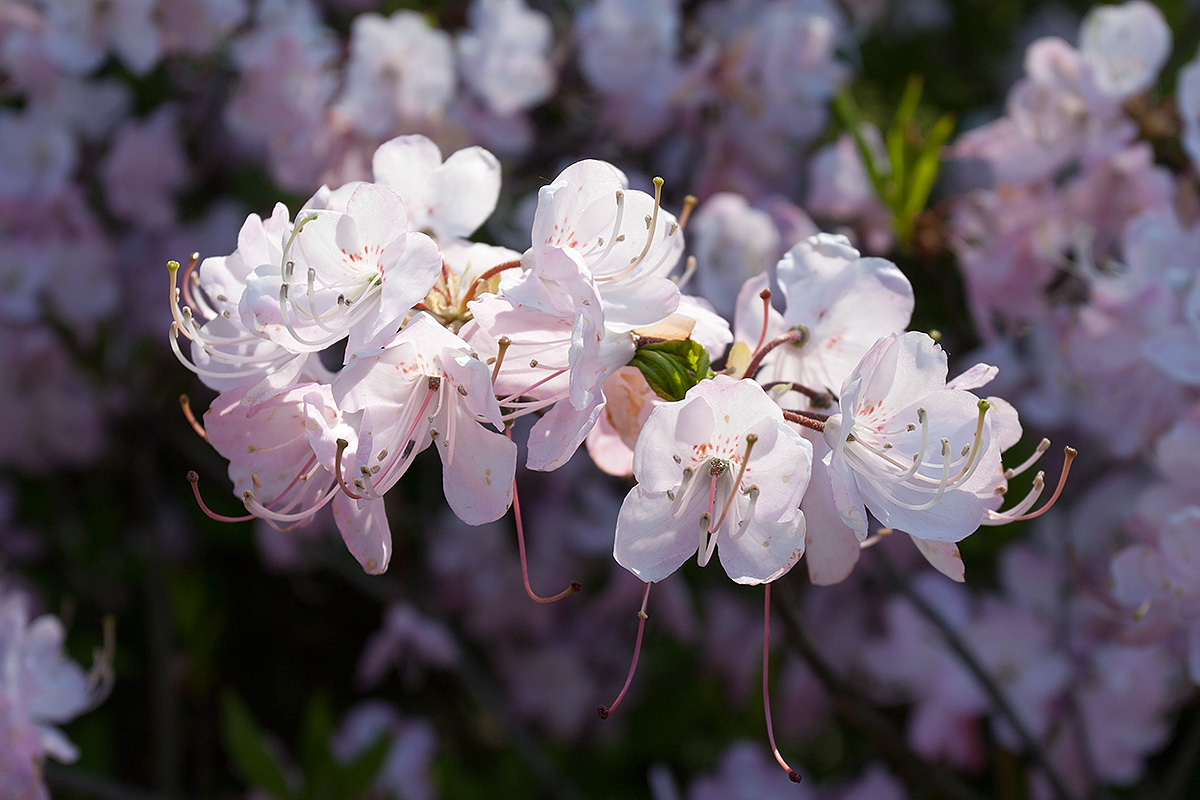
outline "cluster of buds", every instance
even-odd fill
[[[452,510],[469,525],[490,523],[517,507],[512,420],[537,413],[528,438],[528,468],[553,471],[585,442],[602,469],[637,478],[616,520],[614,557],[647,585],[665,579],[694,554],[703,567],[715,553],[734,582],[768,585],[787,573],[807,553],[812,580],[832,584],[848,575],[868,537],[868,511],[887,527],[908,533],[935,567],[962,580],[956,543],[983,525],[1028,518],[1045,484],[1040,474],[1029,497],[999,512],[1012,470],[1004,470],[1000,455],[1022,435],[1015,410],[1002,400],[974,395],[997,371],[982,363],[948,382],[946,353],[927,334],[906,332],[913,306],[912,287],[892,262],[861,256],[844,237],[819,233],[795,246],[776,267],[783,311],[772,306],[768,275],[752,278],[741,290],[732,326],[704,300],[682,294],[695,265],[683,257],[689,201],[678,218],[663,207],[660,178],[652,194],[632,189],[622,171],[600,160],[575,163],[539,192],[529,249],[522,253],[466,240],[493,212],[500,186],[498,160],[479,147],[460,151],[445,159],[429,140],[413,135],[385,143],[374,156],[374,182],[322,189],[293,216],[280,204],[269,219],[247,218],[233,255],[191,262],[180,280],[171,264],[172,345],[179,359],[219,394],[196,428],[230,463],[229,474],[248,514],[280,528],[305,524],[330,504],[343,540],[368,573],[385,571],[392,550],[383,498],[431,443],[442,458],[445,496]]]

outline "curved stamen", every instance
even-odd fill
[[[758,439],[757,435],[753,433],[748,433],[745,438],[746,442],[746,449],[736,477],[734,480],[732,488],[719,517],[710,530],[710,534],[719,530],[727,515],[741,486],[741,480],[744,475],[751,452]]]
[[[744,373],[747,378],[752,378],[760,367],[765,356],[777,347],[784,344],[796,342],[802,345],[808,338],[808,330],[802,325],[797,327],[762,345],[756,349]]]
[[[180,394],[179,401],[182,412],[190,425],[200,438],[207,441],[208,437],[206,431],[193,413],[190,403],[190,399],[187,394]]]
[[[744,533],[753,518],[756,503],[760,493],[758,485],[751,485],[746,492],[749,498],[748,506],[743,519],[737,523],[735,531],[730,534],[730,538],[734,540],[739,539]]]
[[[269,521],[288,522],[302,522],[310,519],[336,496],[340,490],[338,486],[333,486],[329,492],[314,505],[298,513],[285,513],[271,510],[261,503],[253,493],[247,490],[243,494],[243,503],[253,515]]]
[[[539,604],[550,604],[561,600],[581,590],[582,584],[578,581],[572,581],[567,588],[555,595],[548,597],[543,597],[535,593],[530,584],[525,542],[516,480],[514,475],[512,487],[513,491],[513,508],[516,525],[518,548],[524,587],[528,597]],[[506,426],[505,434],[511,440],[511,426]],[[620,699],[613,706],[614,710]],[[634,664],[636,666],[636,650]],[[643,613],[645,604],[645,598],[643,604]]]
[[[606,248],[594,262],[603,262],[609,255],[617,242],[624,241],[624,236],[619,233],[623,218],[625,206],[625,194],[623,190],[616,190],[616,195],[617,211],[614,220],[613,230],[608,240],[608,244]],[[598,246],[603,246],[603,240],[598,240]],[[585,255],[590,259],[591,253]]]
[[[814,419],[796,412],[792,412],[787,410],[783,410],[783,415],[786,420],[803,426],[819,432],[824,432],[826,425],[825,421]]]
[[[486,284],[489,280],[502,272],[507,270],[521,267],[521,260],[517,259],[502,263],[490,268],[476,278],[468,288],[460,305],[462,314],[467,313],[467,306],[470,301],[474,299],[480,287]]]
[[[686,260],[683,272],[678,278],[673,278],[676,282],[677,286],[682,290],[690,281],[696,272],[698,263],[695,255],[689,255]]]
[[[234,517],[215,513],[210,509],[201,496],[198,486],[199,476],[195,470],[190,470],[187,474],[187,479],[191,485],[195,499],[204,514],[210,518],[222,522],[233,523],[249,521],[255,518],[255,515],[251,514],[239,517]]]
[[[772,293],[769,288],[765,288],[758,294],[763,304],[763,321],[759,338],[755,346],[754,351],[756,354],[762,347],[766,340],[766,336],[769,326],[771,305],[770,300]]]
[[[1015,468],[1004,470],[1004,477],[1009,480],[1023,473],[1036,463],[1049,448],[1051,441],[1047,438],[1043,438],[1037,446],[1034,453],[1024,462]]]
[[[509,348],[512,344],[512,340],[506,336],[501,336],[497,344],[497,352],[491,377],[494,388],[502,364]]]
[[[354,493],[344,481],[342,464],[344,452],[348,448],[349,444],[347,440],[343,438],[336,439],[337,448],[335,458],[335,477],[338,485],[345,494],[350,498],[356,500],[361,500],[363,496],[359,494]]]
[[[772,752],[779,766],[787,773],[790,780],[796,783],[801,782],[801,776],[797,771],[790,767],[781,755],[775,740],[770,707],[769,686],[769,641],[770,619],[770,601],[771,583],[764,584],[765,590],[764,599],[763,654],[763,667],[762,680],[764,711],[768,737]]]
[[[653,182],[655,189],[654,203],[651,216],[647,218],[648,233],[645,245],[639,255],[631,259],[629,265],[615,275],[595,277],[596,283],[619,280],[633,273],[649,253],[656,232],[658,217],[661,205],[661,193],[664,180],[660,177],[654,177]],[[674,234],[673,230],[668,237]]]
[[[643,637],[645,623],[648,618],[646,611],[651,583],[647,582],[644,587],[642,602],[638,615],[639,620],[635,646],[630,668],[625,682],[618,696],[611,706],[597,706],[597,713],[601,719],[607,719],[619,706],[626,694],[631,684],[637,665]]]
[[[684,197],[680,214],[678,221],[678,226],[681,231],[686,227],[692,213],[698,202],[697,196],[689,194]]]
[[[984,524],[993,524],[1028,520],[1036,518],[1042,515],[1057,502],[1065,485],[1073,460],[1078,454],[1074,448],[1067,446],[1064,451],[1065,455],[1064,463],[1056,489],[1049,501],[1037,511],[1012,517],[1003,513],[989,511]]]

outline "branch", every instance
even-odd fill
[[[1035,739],[1002,690],[958,632],[923,598],[914,591],[908,581],[899,573],[882,548],[874,548],[883,572],[901,595],[938,630],[946,644],[959,658],[963,664],[976,679],[991,701],[994,707],[1011,727],[1037,767],[1043,771],[1057,800],[1073,800],[1056,768],[1051,764],[1039,742]]]

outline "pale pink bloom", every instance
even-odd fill
[[[230,33],[241,25],[248,16],[248,3],[244,0],[158,0],[157,18],[161,26],[160,34],[164,51],[168,53],[184,53],[196,56],[208,56],[218,48]]]
[[[224,112],[225,122],[237,136],[249,143],[266,149],[274,176],[299,191],[309,191],[321,165],[314,162],[314,142],[326,123],[326,110],[336,88],[336,78],[333,68],[338,49],[332,33],[321,24],[318,13],[309,0],[265,0],[256,6],[253,27],[233,43],[233,58],[239,78]],[[296,163],[302,156],[304,164]]]
[[[501,171],[499,161],[489,152],[479,147],[466,148],[455,152],[443,162],[440,148],[425,136],[413,135],[394,138],[380,145],[371,159],[375,181],[395,192],[403,200],[409,216],[411,230],[430,232],[439,242],[468,237],[478,229],[494,210],[500,189]]]
[[[780,235],[770,215],[750,205],[744,197],[733,193],[723,192],[712,195],[699,205],[689,224],[687,232],[692,253],[697,258],[697,269],[692,285],[724,315],[733,316],[737,292],[746,280],[771,270],[781,254]]]
[[[404,718],[391,706],[379,700],[367,700],[350,710],[333,735],[330,743],[331,751],[340,762],[350,763],[385,736],[390,739],[391,743],[376,782],[376,790],[404,800],[435,800],[437,795],[430,773],[430,766],[437,748],[437,734],[432,724],[420,718]]]
[[[175,194],[184,187],[188,178],[187,161],[177,127],[177,115],[172,107],[165,106],[143,121],[129,121],[116,132],[111,150],[100,166],[108,209],[118,218],[143,228],[162,229],[174,223],[176,216]]]
[[[1089,11],[1080,28],[1080,51],[1093,68],[1094,81],[1101,90],[1115,97],[1122,99],[1151,88],[1171,51],[1172,35],[1161,11],[1154,5],[1144,0],[1131,0],[1120,5],[1097,6]]]
[[[503,116],[530,108],[540,103],[553,93],[557,74],[549,58],[553,43],[553,29],[548,17],[541,12],[530,9],[523,0],[474,0],[467,12],[469,27],[458,35],[457,44],[461,73],[464,80],[494,112]]]
[[[209,387],[221,392],[236,388],[247,389],[244,400],[253,405],[266,393],[281,390],[299,381],[326,381],[331,377],[314,352],[303,352],[287,346],[291,342],[274,340],[263,333],[251,303],[273,303],[278,312],[278,281],[274,284],[276,296],[263,300],[262,287],[285,268],[284,251],[292,230],[289,213],[283,204],[277,204],[271,217],[265,221],[255,213],[247,217],[238,235],[238,246],[231,255],[206,258],[195,272],[184,276],[179,301],[170,305],[174,320],[170,341],[177,358]],[[177,333],[191,341],[191,361],[185,357],[177,342]],[[247,296],[247,283],[258,271],[258,293]]]
[[[58,618],[48,614],[29,620],[29,597],[20,591],[5,587],[0,593],[0,795],[16,798],[49,798],[41,779],[41,765],[47,757],[68,764],[79,758],[78,750],[58,727],[97,706],[107,695],[112,683],[111,664],[99,656],[89,674],[64,654],[65,629]]]
[[[414,306],[423,299],[433,286],[441,270],[441,256],[435,243],[426,234],[411,232],[405,205],[393,191],[375,184],[362,184],[353,190],[343,214],[335,211],[301,211],[284,247],[282,263],[258,265],[248,278],[240,309],[246,326],[293,352],[317,352],[347,337],[347,357],[377,338],[395,332]]]
[[[392,669],[397,670],[403,679],[410,680],[415,676],[419,677],[426,667],[451,668],[459,658],[458,646],[450,629],[443,622],[425,616],[410,604],[394,604],[388,609],[382,628],[367,641],[357,667],[357,681],[363,687],[374,687],[381,683]]]
[[[327,427],[336,428],[341,420],[328,385],[308,383],[267,394],[253,405],[245,401],[245,388],[226,391],[213,400],[203,418],[208,442],[229,461],[228,472],[235,494],[251,513],[279,527],[310,523],[318,510],[329,502],[337,492],[334,475],[322,465],[309,439],[317,425],[313,418],[318,416]]]
[[[23,203],[30,200],[51,199],[63,193],[76,168],[78,156],[76,144],[58,120],[35,114],[0,110],[0,199],[20,199]]]
[[[663,320],[675,311],[680,291],[668,277],[682,256],[683,242],[676,218],[647,193],[628,189],[628,178],[608,162],[585,160],[566,168],[551,184],[540,189],[532,232],[532,246],[527,267],[549,271],[553,267],[541,264],[550,249],[570,250],[594,282],[603,302],[603,325],[608,332],[622,333]]]
[[[990,374],[979,368],[947,384],[946,353],[924,333],[885,336],[870,350],[840,390],[840,411],[825,422],[824,436],[832,451],[826,458],[839,511],[847,527],[865,532],[867,507],[885,525],[917,537],[953,542],[963,539],[995,515],[990,509],[1000,477],[1000,452],[1018,441],[1021,429],[1011,406],[990,398],[990,405],[967,390],[990,380]],[[981,380],[972,380],[978,370]]]
[[[809,482],[813,447],[784,422],[782,411],[756,384],[719,375],[692,388],[684,400],[656,407],[642,430],[634,453],[634,473],[639,482],[625,499],[618,517],[614,555],[618,562],[646,582],[664,580],[695,552],[701,565],[707,564],[719,542],[720,560],[731,580],[752,585],[772,581],[787,572],[804,554],[805,519],[799,505]]]
[[[351,26],[350,55],[345,71],[345,85],[336,106],[337,112],[344,115],[353,129],[378,141],[414,124],[434,120],[443,116],[455,92],[456,77],[453,43],[448,34],[431,26],[425,16],[416,11],[400,10],[387,17],[372,13],[358,14]]]
[[[796,382],[815,391],[837,391],[877,340],[904,331],[910,320],[914,302],[912,287],[901,271],[887,259],[862,257],[845,236],[819,233],[794,246],[776,267],[776,277],[787,304],[779,323],[782,332],[797,331],[802,338],[775,348],[765,359],[766,368],[757,376],[762,380]]]
[[[554,182],[540,190],[532,230],[533,245],[523,258],[524,273],[501,281],[501,296],[479,302],[473,310],[478,326],[464,332],[487,358],[493,357],[499,337],[508,336],[520,350],[511,354],[515,369],[502,368],[496,390],[514,400],[522,397],[521,414],[554,405],[530,433],[528,464],[533,469],[550,470],[561,466],[582,442],[601,412],[604,401],[602,383],[635,355],[633,331],[663,321],[679,307],[679,287],[669,278],[684,248],[677,220],[661,208],[657,197],[629,189],[624,174],[607,162],[583,161],[566,168]],[[492,324],[502,316],[509,318],[501,327]]]
[[[485,424],[504,429],[487,367],[472,354],[467,343],[442,327],[425,313],[421,313],[379,348],[353,353],[333,384],[334,398],[356,433],[356,441],[350,441],[340,468],[345,489],[334,502],[334,513],[344,538],[368,572],[383,572],[392,547],[381,498],[411,466],[414,458],[432,443],[436,445],[443,464],[443,486],[449,506],[460,519],[475,526],[503,517],[512,501],[516,446],[500,432],[487,430]],[[335,430],[322,430],[319,455],[327,466],[337,470]]]
[[[677,0],[595,0],[580,11],[575,22],[581,70],[589,82],[602,92],[618,95],[638,95],[653,91],[652,87],[670,83],[673,77],[681,23]]]
[[[41,0],[46,8],[46,45],[49,53],[63,70],[78,74],[88,73],[99,67],[110,52],[114,53],[130,71],[137,75],[146,75],[158,62],[163,51],[153,17],[157,0],[113,0],[109,2],[94,2],[90,0]]]

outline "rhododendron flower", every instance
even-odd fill
[[[1121,5],[1096,6],[1085,17],[1080,29],[1080,51],[1093,68],[1093,78],[1097,86],[1107,94],[1122,99],[1150,88],[1170,53],[1172,40],[1171,31],[1159,9],[1145,0],[1132,0]]]
[[[495,210],[501,183],[501,170],[499,162],[492,153],[480,147],[471,147],[456,151],[443,161],[441,152],[437,145],[424,135],[399,136],[377,147],[371,160],[375,181],[398,194],[406,206],[411,230],[430,232],[439,242],[471,236]]]
[[[500,432],[486,430],[485,423],[504,428],[487,367],[472,354],[466,343],[421,312],[400,332],[378,349],[354,353],[333,384],[333,396],[355,433],[354,442],[339,429],[325,428],[313,433],[314,445],[322,462],[335,471],[344,491],[334,500],[334,512],[344,540],[368,572],[383,572],[391,553],[390,534],[381,498],[411,466],[416,455],[435,442],[443,463],[443,486],[449,506],[461,520],[475,526],[503,517],[511,503],[517,446]]]
[[[635,449],[633,469],[639,483],[626,497],[618,517],[614,553],[616,560],[645,582],[661,581],[697,552],[700,565],[706,564],[719,544],[720,560],[730,578],[741,584],[757,584],[772,581],[786,573],[802,557],[805,541],[805,518],[799,507],[811,474],[812,446],[784,421],[783,412],[756,383],[720,375],[695,385],[683,400],[658,406],[645,423]]]
[[[816,391],[835,391],[879,338],[903,331],[909,323],[914,303],[913,288],[897,266],[884,258],[862,258],[845,236],[821,233],[799,242],[778,262],[777,278],[787,304],[781,320],[774,313],[768,332],[796,332],[800,338],[775,348],[763,359],[767,367],[757,376],[761,379],[794,382]],[[752,301],[747,311],[757,310],[761,320],[762,303]]]
[[[258,266],[248,279],[241,310],[247,324],[290,351],[315,353],[348,336],[347,354],[355,352],[374,339],[394,333],[411,310],[430,291],[441,271],[441,256],[435,243],[426,234],[410,232],[408,215],[401,199],[392,191],[376,184],[363,184],[356,187],[347,202],[345,214],[334,211],[301,212],[284,249],[282,263]]]
[[[955,542],[975,531],[985,521],[1002,479],[1000,453],[1019,439],[1020,429],[1014,409],[998,400],[983,401],[964,388],[984,384],[996,370],[980,365],[948,385],[946,353],[925,334],[912,332],[880,339],[840,389],[840,411],[825,422],[824,436],[832,451],[825,458],[833,484],[835,501],[846,525],[865,534],[867,507],[885,526],[900,529],[916,537]]]
[[[111,661],[100,657],[89,674],[66,657],[63,650],[65,634],[62,622],[51,614],[29,620],[27,595],[5,587],[0,590],[0,797],[36,800],[50,797],[41,781],[41,763],[48,756],[65,763],[74,762],[80,754],[58,726],[97,706],[107,695],[112,682]]]

